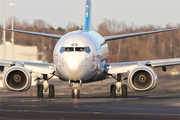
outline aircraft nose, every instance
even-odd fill
[[[81,63],[82,64],[81,62],[82,60],[75,58],[77,59],[71,59],[67,61],[67,64],[68,72],[72,74],[78,74],[80,71],[82,67]]]
[[[82,55],[81,55],[74,53],[75,54],[70,54],[66,56],[64,60],[65,62],[65,67],[67,71],[65,71],[72,75],[76,75],[81,72],[81,71],[83,67],[84,56]]]

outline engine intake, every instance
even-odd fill
[[[149,67],[145,66],[139,66],[135,68],[129,73],[128,81],[129,85],[132,90],[141,91],[145,91],[154,89],[157,83],[156,80],[157,82],[157,76],[153,69]]]
[[[31,85],[31,76],[29,71],[25,68],[21,66],[14,66],[9,68],[5,71],[5,72],[3,76],[3,83],[4,87],[10,90],[15,91],[25,91],[29,89]]]

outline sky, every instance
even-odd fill
[[[177,25],[180,21],[180,0],[92,0],[92,24],[93,28],[97,29],[98,24],[102,23],[103,19],[113,19],[119,22],[124,20],[127,25],[132,25],[133,22],[137,26],[152,25],[164,27],[169,23],[173,26]],[[83,25],[84,21],[85,7],[85,0],[13,0],[15,5],[14,8],[14,16],[21,22],[25,20],[32,24],[35,19],[41,19],[45,21],[51,25],[55,28],[61,27],[65,28],[69,22],[74,23],[79,26]],[[5,0],[6,8],[6,20],[11,17],[11,7],[9,4],[12,0]],[[0,0],[0,24],[3,24],[3,0]]]

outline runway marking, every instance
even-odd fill
[[[45,101],[53,101],[58,99],[48,99]]]
[[[37,102],[42,100],[39,99],[37,100],[23,100],[19,102]]]
[[[47,106],[45,105],[9,105],[9,106],[13,107],[24,106],[22,107],[34,106],[32,107],[37,106],[39,106],[37,107],[42,106]]]
[[[27,100],[30,101],[34,102],[37,101],[42,101],[40,100]]]

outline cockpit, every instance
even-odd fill
[[[85,52],[89,54],[91,51],[90,47],[61,47],[60,51],[61,55],[63,52]]]

